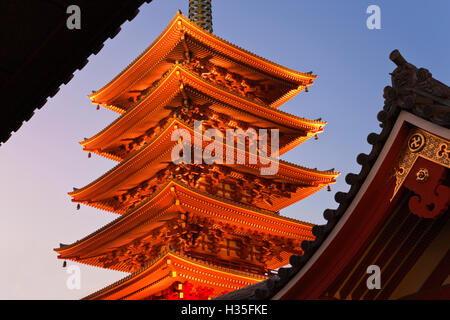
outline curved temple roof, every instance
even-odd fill
[[[272,213],[265,210],[213,196],[207,195],[203,192],[192,188],[179,181],[173,180],[166,183],[147,200],[143,203],[110,223],[82,239],[70,245],[64,245],[54,250],[60,254],[58,258],[72,260],[96,266],[101,266],[99,258],[101,254],[135,239],[149,234],[152,228],[160,226],[162,222],[177,218],[179,212],[190,212],[212,218],[216,221],[233,225],[243,229],[250,228],[256,231],[297,240],[313,239],[311,232],[312,224],[291,218]],[[273,269],[285,265],[287,261],[288,255],[282,253],[283,261],[275,260],[269,263]],[[127,266],[118,264],[110,268],[121,271]]]
[[[242,272],[237,270],[225,268],[196,259],[192,258],[174,250],[165,250],[159,256],[148,263],[147,266],[132,274],[82,299],[85,300],[109,300],[144,299],[164,288],[178,281],[187,281],[202,285],[206,284],[216,290],[215,295],[220,294],[217,290],[224,291],[235,290],[239,288],[259,282],[268,277]],[[148,278],[155,279],[156,274],[159,281],[153,281],[149,284]]]
[[[117,112],[122,112],[122,107],[114,105],[118,97],[137,84],[135,79],[142,79],[152,71],[154,74],[154,69],[159,63],[164,63],[166,58],[175,47],[185,40],[186,36],[190,37],[196,41],[208,47],[216,55],[224,56],[231,63],[238,63],[253,71],[259,70],[266,73],[270,77],[276,78],[291,84],[294,90],[291,90],[275,101],[270,102],[272,107],[277,107],[308,86],[312,84],[316,76],[310,74],[294,71],[267,60],[228,42],[208,32],[179,13],[178,13],[173,20],[161,35],[138,57],[133,62],[105,86],[101,89],[89,95],[93,103],[97,103],[105,106]]]
[[[147,179],[153,177],[159,169],[165,168],[168,162],[171,162],[171,150],[178,142],[171,140],[172,132],[178,128],[184,128],[194,136],[194,129],[178,120],[173,120],[161,133],[152,139],[149,143],[106,173],[81,189],[77,189],[69,193],[74,199],[73,201],[86,203],[91,205],[95,205],[94,200],[98,201],[103,198],[107,198],[115,194],[120,190],[136,185],[141,182],[136,180],[138,176],[142,180],[142,172],[148,172],[144,175]],[[310,169],[292,164],[285,161],[278,160],[278,169],[272,178],[288,182],[304,184],[306,188],[301,188],[297,191],[296,196],[289,199],[277,200],[276,211],[315,192],[329,184],[334,182],[339,173],[332,171],[320,171],[316,169]],[[249,160],[235,168],[237,171],[250,172],[248,173],[259,171],[261,167],[261,163],[255,164],[249,164]],[[245,151],[247,160],[250,155],[247,149]],[[225,144],[223,144],[224,150],[223,154],[226,155]],[[106,210],[112,210],[105,207],[101,207]],[[204,145],[208,144],[204,140]],[[109,193],[104,193],[106,189]]]

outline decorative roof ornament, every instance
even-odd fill
[[[391,73],[392,79],[392,86],[385,87],[383,96],[388,110],[406,110],[418,116],[442,126],[446,128],[450,128],[450,88],[441,82],[433,78],[431,73],[426,68],[418,68],[405,60],[398,50],[394,50],[389,57],[398,67]]]
[[[211,0],[189,0],[189,19],[194,22],[200,25],[201,27],[210,32],[213,32],[212,21],[212,9]]]

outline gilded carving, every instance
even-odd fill
[[[125,265],[129,272],[137,271],[159,254],[163,248],[169,246],[177,251],[193,256],[212,255],[217,255],[222,251],[229,252],[234,252],[236,256],[243,260],[258,262],[267,269],[267,263],[274,258],[282,262],[281,254],[283,251],[293,254],[301,254],[300,242],[293,239],[276,236],[265,233],[248,230],[244,232],[232,225],[223,223],[217,223],[212,219],[190,213],[186,213],[153,230],[149,234],[104,254],[99,258],[99,262],[106,268],[119,265]],[[235,246],[230,246],[229,243],[235,243]]]
[[[397,163],[398,163],[397,168],[395,172],[396,184],[391,200],[392,200],[399,190],[418,158],[421,157],[449,168],[450,166],[450,159],[448,155],[449,145],[449,141],[420,129],[414,129],[407,140],[406,145],[404,146]]]
[[[218,85],[225,87],[229,90],[245,97],[253,99],[262,103],[267,103],[272,95],[275,88],[274,86],[268,84],[264,84],[260,81],[247,78],[237,73],[229,71],[225,68],[216,65],[210,62],[209,59],[202,59],[194,58],[185,64],[193,71],[203,78]]]
[[[421,168],[417,171],[416,176],[416,181],[422,183],[427,181],[429,176],[429,173],[427,169],[425,168]]]
[[[233,201],[253,205],[257,205],[261,203],[272,206],[274,199],[285,198],[291,198],[293,194],[297,192],[298,188],[310,186],[284,182],[280,182],[247,173],[245,174],[234,170],[227,166],[215,164],[210,165],[204,164],[176,164],[170,163],[167,167],[158,171],[154,177],[143,181],[131,189],[123,190],[121,194],[115,196],[108,201],[115,210],[121,210],[130,209],[135,207],[144,201],[155,192],[158,186],[172,179],[176,179],[183,182],[192,188],[201,190],[210,194],[220,196]]]
[[[259,132],[260,127],[251,126],[250,123],[240,120],[236,120],[222,113],[214,112],[210,107],[211,104],[205,104],[201,105],[197,104],[186,104],[175,107],[166,106],[165,108],[171,110],[170,114],[166,117],[160,120],[157,124],[140,135],[133,138],[121,139],[122,143],[118,146],[102,150],[101,151],[117,156],[121,158],[125,158],[143,147],[159,133],[172,119],[179,119],[189,125],[193,125],[195,121],[202,121],[203,130],[214,129],[218,130],[224,134],[226,129],[230,128],[246,130],[251,127],[255,128],[255,132]],[[269,135],[268,138],[268,146],[271,143]],[[246,141],[247,146],[248,148],[248,141]]]

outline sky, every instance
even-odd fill
[[[325,170],[333,168],[342,173],[331,192],[323,190],[283,210],[282,215],[318,224],[326,223],[322,216],[324,209],[338,207],[333,197],[336,191],[348,191],[345,174],[359,172],[356,155],[371,152],[366,138],[369,133],[381,131],[376,116],[383,106],[382,89],[391,82],[389,74],[396,66],[387,58],[392,50],[398,49],[408,61],[419,67],[425,67],[441,82],[450,84],[449,0],[421,1],[364,1],[238,0],[213,0],[213,26],[215,34],[258,55],[295,70],[306,72],[312,71],[318,76],[308,93],[302,92],[279,108],[289,113],[312,119],[321,118],[329,123],[317,141],[312,139],[283,155],[282,159],[304,166]],[[96,55],[90,55],[88,64],[52,98],[0,148],[0,247],[2,254],[0,266],[0,299],[79,299],[120,279],[127,274],[93,267],[79,265],[81,278],[80,289],[71,289],[66,285],[69,275],[53,250],[61,243],[71,243],[89,234],[119,216],[84,206],[78,211],[67,194],[74,187],[82,187],[117,164],[113,161],[93,155],[90,159],[78,142],[97,133],[117,117],[116,113],[102,108],[98,112],[87,96],[91,91],[100,89],[150,45],[170,22],[178,9],[188,15],[188,0],[154,0],[149,4],[144,4],[133,21],[122,24],[122,31],[113,39],[107,40],[103,49]],[[365,24],[369,14],[365,13],[369,5],[378,5],[381,10],[381,29],[369,30]]]

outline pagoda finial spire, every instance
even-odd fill
[[[198,23],[202,27],[211,33],[213,31],[212,24],[212,9],[211,0],[189,0],[189,19]]]

